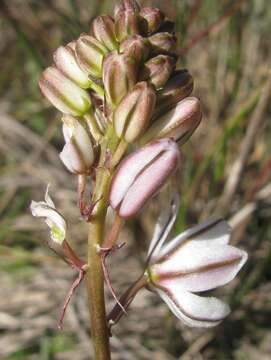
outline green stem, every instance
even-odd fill
[[[94,347],[96,360],[111,360],[109,338],[109,330],[107,325],[105,308],[104,289],[104,280],[103,271],[101,263],[101,259],[97,251],[97,246],[102,243],[104,230],[104,222],[105,216],[101,215],[95,217],[90,224],[89,228],[88,243],[89,243],[88,250],[88,261],[89,269],[87,275],[87,280],[88,298],[91,322],[91,329],[92,339]]]
[[[114,153],[118,143],[114,133],[113,128],[109,126],[107,133],[101,146],[101,156],[97,172],[96,185],[92,201],[97,203],[92,214],[89,226],[88,243],[88,265],[87,280],[88,300],[90,315],[92,340],[95,352],[95,360],[111,360],[109,338],[109,330],[106,318],[104,291],[104,278],[102,264],[98,249],[102,244],[104,240],[105,223],[108,201],[109,188],[112,174],[105,166],[107,149]]]

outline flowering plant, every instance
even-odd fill
[[[78,39],[58,48],[54,55],[54,65],[49,67],[43,72],[39,84],[43,94],[62,114],[64,146],[59,156],[66,168],[78,179],[78,207],[82,217],[89,225],[88,255],[86,260],[80,259],[68,243],[66,222],[56,209],[47,189],[44,202],[31,202],[32,216],[43,217],[50,229],[49,247],[78,272],[78,277],[72,286],[64,305],[60,321],[61,326],[67,306],[75,289],[86,278],[91,319],[91,332],[97,359],[110,359],[110,348],[109,343],[110,327],[118,321],[141,288],[157,292],[176,316],[190,326],[212,326],[218,324],[229,312],[228,306],[217,299],[202,297],[194,294],[226,284],[233,279],[246,260],[246,253],[228,245],[230,229],[224,220],[209,221],[184,232],[165,244],[177,215],[178,205],[177,197],[158,219],[143,275],[118,299],[110,282],[110,272],[106,264],[106,257],[113,250],[121,247],[117,242],[121,227],[127,219],[134,218],[182,165],[180,146],[186,142],[200,124],[202,117],[200,101],[190,95],[193,89],[193,79],[187,70],[177,68],[176,38],[173,25],[158,8],[140,7],[135,0],[123,0],[115,6],[114,17],[107,15],[98,16],[93,22],[89,34],[82,34]],[[108,284],[116,301],[116,305],[107,317],[105,312],[104,281]],[[110,232],[106,235],[105,222],[109,205],[114,210],[115,220]],[[91,197],[87,192],[87,186],[91,182]]]

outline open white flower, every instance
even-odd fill
[[[66,235],[66,223],[63,217],[59,213],[56,209],[54,203],[49,195],[49,184],[46,190],[45,197],[45,201],[35,202],[37,201],[32,201],[30,205],[30,209],[33,216],[38,217],[44,217],[46,224],[50,227],[50,232],[51,240],[55,242],[60,245],[62,244],[65,239]]]
[[[178,206],[174,202],[171,209],[162,214],[156,226],[153,239],[150,246],[147,271],[150,282],[150,289],[155,291],[167,304],[172,312],[188,326],[199,327],[208,327],[215,326],[225,318],[230,312],[229,306],[218,299],[213,297],[200,297],[197,293],[213,289],[228,283],[233,279],[247,260],[247,253],[235,247],[228,245],[231,229],[225,220],[221,219],[207,221],[182,233],[166,244],[164,244],[173,225],[175,220]]]

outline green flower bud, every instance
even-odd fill
[[[120,12],[127,11],[139,12],[140,11],[140,7],[136,0],[122,0],[115,6],[114,13],[115,18],[117,17]]]
[[[175,67],[176,61],[171,57],[164,55],[160,55],[153,58],[151,59],[147,62],[145,64],[140,77],[141,80],[149,80],[156,89],[163,87],[170,77]]]
[[[153,35],[149,37],[149,41],[151,45],[152,54],[155,55],[163,54],[170,55],[174,55],[174,54],[176,47],[176,43],[177,39],[175,35],[166,32],[160,33],[161,32],[158,33]]]
[[[147,34],[151,34],[155,32],[159,29],[162,24],[164,20],[164,14],[157,8],[145,7],[140,10],[140,15],[143,20],[143,25],[144,33]]]
[[[165,138],[169,137],[174,139],[176,141],[181,145],[185,143],[189,138],[198,126],[200,122],[202,117],[202,113],[201,109],[200,102],[197,98],[193,97],[188,97],[178,103],[177,106],[160,117],[156,120],[144,135],[142,139],[142,144],[146,143],[155,139]]]
[[[92,28],[95,38],[101,43],[110,51],[112,51],[118,48],[118,45],[115,34],[115,26],[114,21],[111,16],[104,15],[96,18],[93,22]]]
[[[156,99],[156,93],[152,86],[145,82],[140,82],[135,85],[132,91],[129,92],[122,100],[114,112],[113,117],[114,127],[117,134],[119,138],[123,138],[127,143],[134,142],[140,136],[148,124],[152,116],[155,107]]]
[[[157,106],[155,110],[154,117],[155,118],[173,107],[180,101],[191,94],[193,87],[194,83],[193,78],[189,72],[185,69],[176,71],[163,88],[157,94]]]
[[[94,77],[101,78],[102,76],[102,65],[104,56],[108,53],[108,49],[93,37],[89,35],[85,34],[80,36],[76,43],[76,54],[78,62],[83,70],[88,74]]]
[[[135,12],[130,10],[126,10],[124,11],[120,11],[116,17],[115,24],[115,28],[116,36],[119,42],[123,41],[129,37],[134,35],[139,34],[140,30],[139,27],[140,21],[138,12]]]
[[[120,53],[124,53],[133,58],[136,63],[141,63],[147,59],[149,55],[149,52],[150,48],[148,39],[144,38],[143,37],[139,35],[135,35],[135,36],[129,38],[120,44]]]
[[[63,75],[57,68],[53,67],[48,67],[43,73],[40,79],[39,84],[41,90],[43,94],[57,109],[66,114],[77,116],[82,116],[88,111],[91,106],[91,100],[88,92],[82,89],[73,82]]]
[[[76,55],[74,50],[75,46],[74,41],[65,46],[61,46],[55,51],[54,56],[54,61],[58,69],[66,76],[75,83],[82,88],[89,88],[91,85],[91,81],[86,73],[82,69],[79,64],[76,58]]]
[[[137,67],[135,62],[132,58],[125,54],[120,54],[116,51],[109,53],[105,59],[103,65],[103,79],[107,100],[114,106],[116,106],[128,92],[130,90],[131,90],[137,81]]]

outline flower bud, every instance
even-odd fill
[[[175,67],[176,62],[173,58],[165,55],[160,55],[153,58],[151,59],[147,62],[145,64],[140,77],[140,80],[149,80],[156,89],[163,87],[168,80],[171,75],[171,74]]]
[[[140,82],[135,85],[132,91],[129,92],[122,100],[114,112],[113,117],[114,126],[116,133],[119,138],[123,138],[128,143],[135,141],[140,135],[146,127],[148,123],[152,116],[155,107],[156,99],[156,93],[152,86],[151,86],[146,82]]]
[[[125,218],[129,218],[135,216],[142,208],[149,199],[161,188],[168,178],[176,169],[180,162],[180,153],[177,145],[172,139],[163,139],[152,143],[134,152],[122,161],[112,181],[109,198],[111,206],[115,209],[120,217]]]
[[[158,33],[153,35],[148,38],[151,45],[151,50],[153,55],[165,54],[168,55],[174,55],[174,52],[176,47],[176,43],[177,39],[175,35],[165,32],[161,33],[161,32]]]
[[[130,37],[124,41],[120,44],[120,52],[126,54],[132,58],[133,58],[135,62],[139,64],[146,60],[148,58],[150,49],[149,43],[148,39],[144,38],[143,37],[139,35],[134,35],[136,36]]]
[[[43,73],[40,79],[39,84],[41,91],[46,98],[59,110],[64,113],[76,116],[82,116],[88,111],[91,106],[91,100],[89,94],[74,83],[62,74],[57,68],[53,67],[48,67]]]
[[[140,11],[140,7],[136,0],[122,0],[115,6],[114,13],[115,19],[119,14],[120,12],[127,11],[139,12]]]
[[[95,38],[101,43],[110,51],[117,49],[118,45],[115,34],[115,26],[114,21],[111,17],[106,15],[102,15],[102,16],[97,17],[93,22],[92,28]]]
[[[75,83],[82,88],[89,88],[91,84],[87,74],[82,70],[77,61],[73,43],[71,43],[65,46],[61,46],[54,52],[54,61],[58,69],[66,76]]]
[[[119,42],[123,41],[129,37],[134,35],[139,34],[139,20],[140,20],[138,12],[135,12],[130,10],[126,10],[124,11],[120,11],[116,17],[115,24],[115,28],[116,36]]]
[[[172,108],[180,101],[191,94],[194,85],[193,78],[189,72],[185,69],[176,72],[169,80],[163,88],[157,94],[157,106],[155,110],[154,117],[155,118],[160,115],[164,113],[168,110]]]
[[[198,126],[200,122],[202,117],[202,113],[201,109],[200,102],[197,98],[193,97],[188,97],[178,103],[176,107],[154,121],[152,125],[144,135],[142,139],[142,143],[146,143],[154,139],[169,137],[173,138],[180,145],[184,144],[189,138]]]
[[[68,169],[71,172],[75,174],[89,174],[89,173],[94,162],[94,154],[92,144],[89,136],[87,132],[84,127],[78,120],[71,116],[63,116],[63,132],[64,138],[66,143],[61,153],[60,152],[60,157],[64,164]]]
[[[98,41],[93,37],[89,35],[85,34],[80,36],[76,43],[76,54],[78,62],[83,70],[88,74],[94,77],[102,78],[102,67],[103,59],[107,52],[108,52],[107,48]]]
[[[116,51],[109,54],[105,59],[103,65],[103,80],[106,94],[107,98],[112,105],[116,106],[127,93],[130,89],[131,90],[137,81],[137,67],[135,61],[129,56],[125,54],[118,54]]]
[[[144,18],[144,33],[149,34],[151,34],[158,30],[159,28],[162,24],[164,20],[164,15],[161,11],[161,10],[157,8],[145,7],[140,10],[140,15],[143,20]]]

